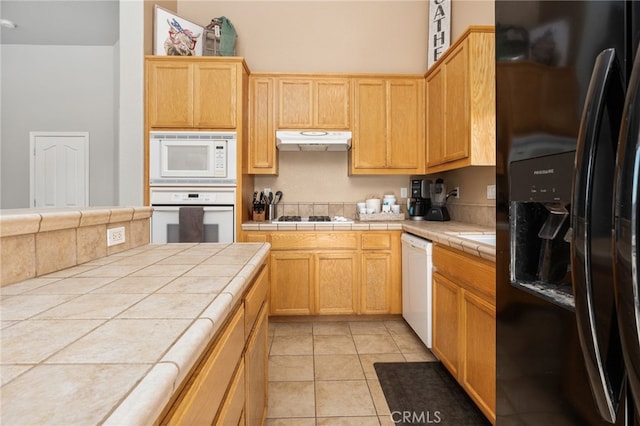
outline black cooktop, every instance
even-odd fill
[[[310,216],[307,218],[303,218],[300,216],[280,216],[277,220],[277,222],[301,222],[305,221],[312,222],[331,222],[331,216]]]

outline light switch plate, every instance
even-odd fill
[[[496,198],[496,186],[495,184],[493,185],[487,185],[487,199],[491,200],[495,200]]]
[[[402,187],[401,189],[400,187],[400,198],[407,198],[407,189],[406,187]]]

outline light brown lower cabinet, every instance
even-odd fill
[[[271,293],[270,304],[271,314],[278,315],[311,315],[313,309],[312,304],[313,254],[305,251],[289,251],[275,252],[270,253],[271,271]]]
[[[400,314],[402,309],[401,268],[401,232],[391,231],[371,231],[361,233],[361,303],[360,312],[364,314]]]
[[[246,242],[269,242],[271,246],[270,262],[271,272],[270,311],[272,315],[339,315],[362,314],[400,314],[402,309],[401,290],[401,261],[400,238],[402,231],[346,231],[247,231],[243,234]]]
[[[315,313],[320,314],[354,314],[358,311],[357,253],[353,251],[332,251],[315,254],[315,261],[315,298],[316,302]]]
[[[253,334],[248,343],[244,359],[245,363],[246,379],[246,390],[245,420],[247,426],[254,425],[261,425],[266,417],[267,401],[267,364],[268,360],[267,356],[268,336],[268,304],[264,304],[262,308],[259,318],[257,319]],[[231,422],[220,422],[221,425],[234,424],[239,424]]]
[[[245,384],[245,367],[243,363],[239,363],[235,376],[228,390],[228,395],[225,402],[222,406],[216,423],[222,425],[239,425],[240,418],[242,418],[245,408],[245,395],[246,391]]]
[[[482,299],[471,292],[465,291],[463,297],[462,317],[464,322],[464,358],[463,369],[461,373],[461,379],[463,386],[485,414],[495,423],[495,394],[496,372],[496,341],[495,332],[496,326],[495,313],[495,306]]]
[[[183,395],[175,406],[175,410],[169,415],[166,423],[170,425],[208,425],[212,424],[221,407],[228,387],[232,380],[235,368],[230,368],[238,365],[244,346],[244,306],[239,306],[220,338],[202,364],[201,368],[191,377]]]
[[[433,279],[433,351],[491,422],[495,424],[495,413],[496,391],[495,387],[496,367],[496,334],[495,281],[495,264],[451,248],[435,244],[433,251],[434,274]]]
[[[166,409],[159,423],[170,425],[260,425],[264,423],[267,406],[267,350],[268,310],[267,293],[270,275],[268,266],[264,265],[240,303],[233,309],[229,319],[190,374],[184,381],[176,397]]]
[[[460,309],[461,291],[460,287],[446,278],[436,272],[433,276],[433,305],[434,309],[433,314],[433,350],[440,360],[454,376],[458,377],[460,354]]]

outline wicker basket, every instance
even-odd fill
[[[356,213],[356,219],[362,221],[400,221],[405,220],[405,216],[404,212],[397,213],[385,212],[380,212],[382,213],[364,214]]]
[[[220,44],[222,39],[225,35],[222,31],[222,20],[219,18],[215,18],[205,28],[203,36],[203,56],[222,56],[220,49]],[[236,51],[234,45],[233,53],[234,57]],[[229,34],[225,36],[229,37]]]

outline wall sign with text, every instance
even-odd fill
[[[452,0],[430,0],[429,3],[428,62],[428,68],[439,59],[442,54],[446,51],[450,44],[451,1]]]

